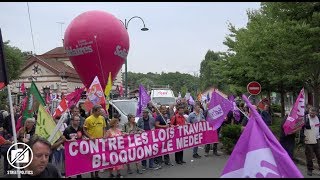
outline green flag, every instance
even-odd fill
[[[48,140],[52,133],[53,135],[56,124],[51,115],[45,110],[44,106],[40,105],[39,106],[37,120],[35,132],[35,134],[44,138]],[[58,140],[62,134],[60,130],[58,130],[52,140],[51,139],[51,144],[52,144]]]
[[[35,112],[38,111],[39,106],[40,104],[44,106],[45,106],[45,101],[43,99],[34,82],[32,80],[31,86],[27,93],[28,98],[27,100],[27,104],[25,110],[23,112],[23,124],[26,119],[30,117],[33,117]]]

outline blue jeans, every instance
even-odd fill
[[[197,154],[198,150],[198,145],[197,147],[193,147],[193,155]]]
[[[154,166],[154,158],[150,158],[149,161],[149,168],[153,168]],[[147,167],[147,160],[142,160],[142,165],[143,167]]]

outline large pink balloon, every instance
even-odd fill
[[[93,11],[89,11],[81,14],[74,19],[67,28],[64,37],[64,47],[73,65],[84,85],[88,88],[96,75],[98,77],[103,88],[104,88],[108,80],[109,71],[112,75],[112,80],[114,80],[126,59],[129,48],[129,37],[127,31],[122,23],[115,17],[113,15],[103,11]]]

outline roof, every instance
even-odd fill
[[[135,93],[139,92],[139,88],[135,89],[129,92],[129,94],[134,93]]]
[[[68,57],[65,51],[64,47],[57,47],[41,55],[39,55],[40,57],[45,58],[68,58]]]
[[[138,100],[133,98],[129,98],[121,97],[123,98],[116,99],[112,99],[109,101],[114,102],[125,102],[132,101],[136,102]]]
[[[47,59],[42,58],[44,57],[31,55],[32,56],[29,56],[27,63],[23,66],[21,71],[23,71],[27,68],[32,64],[36,62],[40,64],[50,70],[54,73],[60,76],[61,75],[67,76],[80,79],[79,78],[79,77],[75,70],[71,67],[60,61],[57,60]]]

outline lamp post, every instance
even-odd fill
[[[143,28],[141,28],[141,31],[147,31],[150,29],[146,28],[144,21],[141,17],[137,16],[133,16],[135,17],[131,17],[127,22],[127,20],[126,18],[124,22],[120,20],[125,27],[127,31],[128,29],[129,22],[133,19],[136,19],[137,18],[141,20],[143,24]],[[125,60],[125,97],[129,96],[128,95],[128,88],[127,73],[127,57]]]

